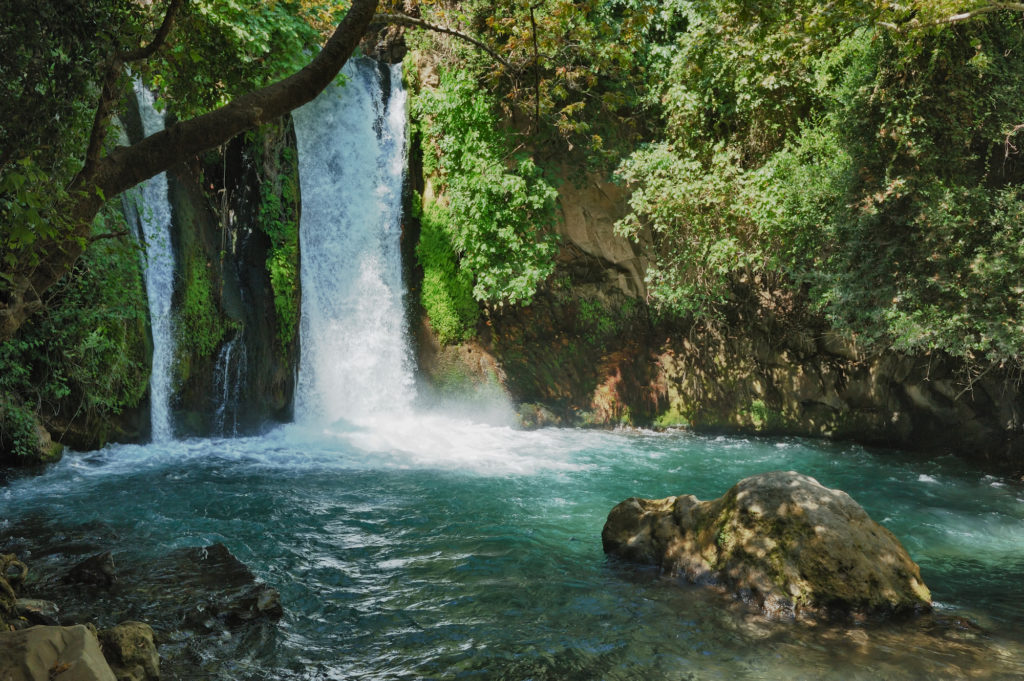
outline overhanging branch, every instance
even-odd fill
[[[41,296],[70,270],[88,242],[92,223],[103,203],[132,186],[202,152],[225,142],[239,133],[279,117],[311,100],[332,82],[359,42],[375,14],[378,0],[353,0],[350,9],[324,47],[304,68],[277,82],[239,97],[228,104],[207,114],[177,123],[129,147],[119,146],[97,161],[89,174],[79,173],[67,192],[71,197],[63,213],[70,226],[69,231],[53,241],[37,242],[40,260],[30,271],[14,273],[0,292],[0,343],[11,338],[26,320],[41,307]]]
[[[114,108],[120,98],[118,86],[125,64],[150,57],[163,46],[171,30],[178,10],[186,0],[169,0],[162,22],[153,39],[149,44],[122,54],[113,54],[105,62],[100,96],[91,130],[84,163],[80,176],[86,177],[94,171],[105,143],[108,124]]]
[[[452,36],[469,43],[485,52],[492,58],[510,71],[514,70],[511,64],[483,42],[465,33],[451,28],[430,23],[420,19],[399,13],[379,13],[374,16],[373,23],[382,23],[419,28]]]
[[[130,62],[148,58],[163,46],[170,32],[178,10],[186,0],[170,0],[166,9],[164,18],[153,40],[149,45],[143,46],[122,55],[121,59],[125,62]]]

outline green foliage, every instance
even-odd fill
[[[0,291],[12,274],[27,274],[40,262],[41,254],[70,229],[70,223],[57,207],[68,199],[65,189],[79,169],[95,111],[101,62],[111,50],[121,50],[140,34],[146,13],[139,4],[128,0],[83,0],[79,2],[0,0],[0,45],[4,45],[0,63]]]
[[[615,225],[618,234],[637,239],[643,230],[652,230],[658,252],[658,259],[648,271],[648,284],[659,305],[676,313],[712,316],[726,299],[729,279],[735,273],[762,262],[764,257],[755,227],[748,218],[743,191],[745,176],[738,164],[736,154],[728,149],[717,149],[707,165],[691,154],[678,153],[672,145],[662,143],[644,147],[633,154],[619,169],[619,177],[635,187],[630,199],[632,213]]]
[[[421,122],[424,145],[424,172],[437,174],[447,206],[447,218],[443,223],[452,247],[459,258],[458,267],[474,279],[473,294],[477,300],[493,304],[530,302],[538,285],[553,271],[555,204],[557,192],[544,178],[541,171],[527,155],[515,154],[509,137],[495,118],[493,98],[480,90],[472,77],[464,72],[446,72],[442,76],[440,89],[421,92],[412,101],[413,116]]]
[[[622,234],[637,237],[648,228],[654,235],[658,258],[650,271],[651,290],[661,308],[713,318],[728,299],[730,281],[753,270],[778,274],[808,291],[811,304],[838,327],[858,336],[858,340],[911,351],[939,349],[970,360],[1020,360],[1024,341],[1020,296],[1013,293],[1024,278],[1021,211],[1023,173],[1006,140],[1024,119],[1024,62],[1011,56],[1024,50],[1024,23],[1018,13],[990,13],[965,23],[928,25],[901,10],[854,0],[822,6],[802,2],[765,6],[710,0],[689,5],[690,30],[679,38],[680,50],[669,67],[662,96],[666,126],[665,138],[639,150],[620,166],[619,176],[632,187],[631,214],[617,226]],[[902,33],[879,26],[879,22],[922,27]]]
[[[53,240],[64,228],[63,221],[55,217],[54,208],[61,199],[66,197],[66,193],[59,190],[55,191],[49,186],[51,177],[30,158],[26,157],[0,171],[0,224],[4,225],[4,237],[0,245],[0,267],[9,272],[29,269],[39,263],[39,246]],[[0,271],[0,278],[4,277],[3,271]]]
[[[596,166],[613,159],[637,139],[642,123],[636,114],[643,91],[643,74],[652,42],[649,34],[654,25],[664,28],[664,19],[659,13],[662,4],[648,0],[543,0],[529,4],[511,0],[466,0],[455,4],[433,0],[419,0],[415,7],[424,20],[477,36],[505,61],[504,65],[467,43],[427,32],[409,36],[410,47],[441,53],[448,68],[479,74],[501,109],[502,117],[537,146],[551,144],[561,151],[576,147],[587,151],[586,161]]]
[[[174,322],[175,348],[178,359],[177,365],[179,374],[187,376],[189,372],[187,358],[202,358],[212,356],[217,350],[227,334],[229,326],[220,313],[215,300],[210,267],[202,258],[193,258],[188,261],[181,284],[181,297],[174,311]]]
[[[443,206],[432,202],[422,213],[420,240],[416,247],[417,258],[423,269],[423,280],[421,294],[421,302],[441,343],[445,344],[461,342],[475,336],[480,310],[473,296],[473,277],[468,270],[459,268],[454,248],[451,242],[450,212]]]
[[[301,67],[308,59],[308,50],[322,41],[318,28],[323,27],[323,18],[333,16],[327,10],[332,3],[297,0],[276,0],[272,2],[255,2],[251,0],[191,0],[182,8],[173,39],[165,50],[138,68],[148,85],[159,94],[158,106],[166,106],[180,117],[190,116],[213,109],[240,95],[273,81]]]
[[[282,356],[286,356],[297,340],[300,306],[299,255],[299,229],[298,214],[299,192],[298,159],[294,149],[284,144],[285,136],[284,123],[269,124],[251,136],[253,140],[260,139],[264,141],[264,169],[260,187],[260,204],[257,214],[257,227],[270,238],[271,246],[266,265],[274,296],[274,304],[277,323],[278,349]]]
[[[74,166],[82,151],[96,105],[96,81],[102,71],[98,67],[110,50],[123,50],[141,38],[147,13],[142,4],[128,0],[40,0],[33,2],[18,0],[0,0],[0,42],[3,46],[3,57],[0,61],[0,174],[7,172],[11,161],[25,159],[59,178],[58,186],[63,185],[78,168]]]
[[[35,416],[31,410],[22,405],[17,404],[11,401],[0,401],[0,451],[9,452],[13,457],[23,459],[33,459],[38,456],[39,450]]]
[[[23,328],[17,337],[0,345],[0,393],[18,397],[26,406],[70,419],[80,415],[83,419],[113,415],[137,405],[145,395],[150,370],[146,334],[147,307],[136,246],[126,240],[104,238],[91,244],[72,272],[55,287],[44,311]],[[93,229],[97,235],[124,229],[123,220],[114,210],[107,210]]]

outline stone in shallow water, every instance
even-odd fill
[[[718,500],[700,501],[691,494],[657,500],[631,498],[617,505],[610,513],[601,535],[605,552],[638,562],[657,565],[669,573],[682,576],[694,583],[714,585],[757,605],[769,615],[861,615],[877,617],[930,611],[930,593],[921,578],[919,569],[893,534],[877,523],[845,492],[824,487],[813,478],[794,472],[779,471],[756,475],[740,481]]]
[[[15,604],[15,610],[16,614],[27,622],[33,625],[40,625],[55,626],[59,624],[59,608],[56,603],[50,601],[38,599],[19,598]]]
[[[213,621],[232,627],[259,620],[276,621],[284,614],[278,591],[258,581],[250,570],[220,542],[209,546],[183,549],[171,553],[164,564],[146,578],[151,586],[161,590],[166,599],[177,600],[187,608],[184,620],[204,628],[215,629]]]
[[[88,558],[71,568],[65,578],[66,583],[88,584],[109,587],[118,581],[113,557],[111,551],[107,551]]]

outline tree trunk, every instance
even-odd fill
[[[64,213],[71,221],[72,229],[61,241],[43,244],[40,264],[29,274],[16,276],[6,291],[0,291],[0,342],[10,339],[30,316],[41,307],[43,293],[69,271],[84,249],[94,219],[104,202],[143,181],[202,152],[218,146],[240,133],[277,118],[312,100],[333,81],[353,52],[374,17],[378,0],[353,0],[351,8],[320,52],[301,70],[273,84],[245,95],[214,111],[173,125],[129,147],[118,147],[77,178],[70,190],[72,198]]]

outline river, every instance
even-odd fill
[[[427,413],[403,422],[307,428],[288,425],[261,437],[109,447],[97,453],[69,456],[42,476],[15,479],[0,491],[4,536],[43,524],[51,537],[101,536],[124,569],[138,569],[174,548],[223,542],[263,580],[281,591],[286,614],[272,640],[218,662],[218,678],[375,679],[848,679],[1019,678],[1024,675],[1024,615],[1019,588],[1024,575],[1024,490],[966,469],[954,459],[923,461],[857,447],[808,441],[708,437],[679,432],[548,430],[526,432]],[[713,499],[747,474],[793,468],[846,491],[903,541],[931,588],[939,613],[968,616],[984,629],[937,633],[917,623],[846,628],[769,621],[728,598],[604,556],[599,535],[608,510],[627,496],[659,497],[686,492]],[[127,604],[120,619],[144,615],[144,604]],[[155,627],[174,630],[174,622],[155,622]]]

